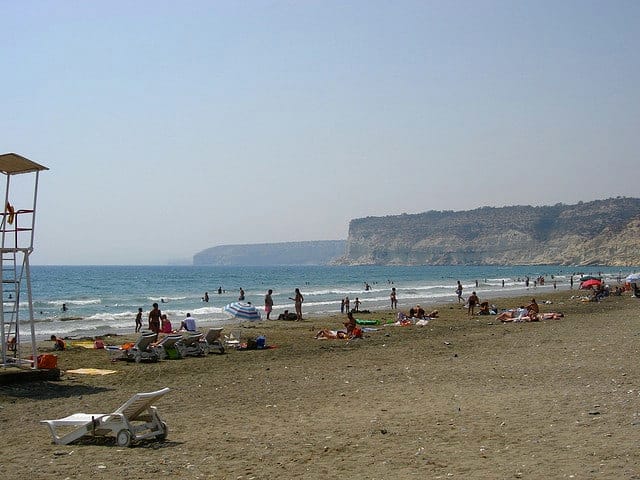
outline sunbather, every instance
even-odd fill
[[[317,339],[321,338],[334,339],[343,339],[348,338],[347,332],[339,330],[337,331],[334,330],[324,329],[317,332],[315,338]]]
[[[498,315],[495,319],[503,322],[520,321],[528,321],[523,319],[527,316],[527,309],[523,306],[521,306],[516,309],[511,309],[503,312]]]

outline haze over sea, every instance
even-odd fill
[[[616,284],[618,279],[640,269],[633,267],[575,267],[574,266],[423,266],[409,267],[387,266],[289,266],[267,267],[169,266],[31,266],[31,274],[37,337],[42,340],[53,334],[70,337],[133,333],[135,316],[139,306],[144,309],[143,328],[147,326],[146,315],[156,301],[176,329],[188,311],[196,318],[198,327],[222,325],[236,322],[222,310],[225,305],[238,299],[239,288],[244,288],[246,298],[263,312],[264,295],[269,288],[273,289],[274,308],[273,319],[286,309],[294,311],[292,297],[297,286],[305,297],[303,314],[315,317],[340,312],[340,300],[347,295],[352,302],[357,297],[362,301],[361,308],[372,311],[389,308],[389,296],[392,286],[398,290],[398,309],[407,310],[417,303],[428,309],[428,305],[457,302],[454,290],[457,279],[463,283],[465,297],[474,289],[482,300],[530,293],[543,301],[545,291],[553,290],[553,279],[559,289],[569,289],[571,274],[602,274],[608,284]],[[20,318],[23,323],[28,316],[27,296],[23,291],[20,302]],[[534,286],[534,278],[545,276],[545,286]],[[207,303],[202,299],[207,291],[211,300]],[[528,276],[530,281],[529,289],[525,286],[524,279]],[[222,294],[217,293],[219,286],[224,290]],[[365,281],[371,288],[365,291]],[[63,303],[69,309],[62,312]],[[512,305],[498,305],[505,308]]]

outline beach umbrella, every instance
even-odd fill
[[[586,282],[584,281],[594,280],[601,281],[601,279],[602,278],[598,277],[587,275],[588,276],[583,276],[580,278],[580,282]]]
[[[580,288],[585,289],[591,288],[591,287],[595,286],[599,286],[601,285],[601,281],[597,279],[588,279],[590,280],[583,281],[580,286]]]
[[[261,316],[256,307],[249,303],[239,302],[233,302],[223,307],[223,310],[228,313],[234,317],[242,320],[255,321],[261,320]]]
[[[640,283],[640,273],[633,273],[626,277],[625,282],[628,283]]]

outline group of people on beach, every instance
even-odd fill
[[[167,314],[163,314],[159,307],[158,303],[153,303],[152,308],[148,315],[148,329],[157,335],[161,333],[167,334],[179,331],[195,332],[197,330],[195,318],[191,316],[191,313],[187,313],[185,317],[181,322],[179,330],[174,330]],[[135,333],[141,332],[142,326],[143,309],[140,307],[135,319]]]
[[[496,320],[499,320],[504,323],[509,322],[533,322],[552,319],[559,319],[564,317],[563,312],[553,312],[541,313],[539,306],[534,297],[532,298],[530,303],[526,306],[524,305],[504,311],[496,316]]]
[[[148,329],[156,333],[171,333],[174,331],[167,315],[162,313],[159,307],[158,303],[153,303],[152,308],[148,314]],[[295,313],[295,320],[302,321],[302,305],[304,301],[304,297],[299,288],[295,288],[294,297],[289,297],[289,299],[294,301]],[[267,320],[269,320],[274,307],[273,294],[273,290],[269,289],[265,295],[264,300],[264,308]],[[187,313],[185,319],[182,320],[179,331],[196,331],[196,325],[195,320],[191,313]],[[140,307],[135,318],[135,332],[138,333],[142,330],[143,309]],[[242,287],[239,290],[239,301],[245,301],[245,293]],[[206,292],[202,300],[208,303],[209,299],[208,292]],[[284,319],[290,320],[288,310],[285,310]],[[281,313],[280,318],[284,316]]]

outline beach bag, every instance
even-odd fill
[[[266,337],[263,335],[259,336],[258,336],[256,340],[256,345],[257,349],[264,349],[266,346]]]
[[[43,354],[37,356],[37,368],[42,369],[52,369],[57,368],[57,356],[50,354]]]

